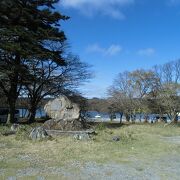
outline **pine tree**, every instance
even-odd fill
[[[61,13],[55,11],[54,5],[59,2],[56,0],[1,0],[0,3],[0,87],[3,91],[7,99],[9,105],[10,115],[9,122],[13,123],[14,121],[15,107],[18,96],[24,81],[28,80],[28,70],[27,61],[33,61],[33,59],[50,60],[56,63],[61,66],[66,65],[62,57],[64,42],[66,41],[66,37],[64,33],[60,28],[60,20],[67,20],[69,17],[59,14]],[[52,44],[55,44],[59,46],[58,48],[52,48]]]

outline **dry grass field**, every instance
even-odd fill
[[[0,126],[0,179],[4,180],[8,179],[15,180],[33,179],[37,180],[52,179],[91,179],[93,176],[93,179],[178,179],[180,175],[179,169],[180,165],[180,127],[177,125],[172,125],[164,126],[164,124],[132,124],[119,126],[118,124],[99,124],[95,127],[98,134],[91,139],[93,140],[85,141],[74,140],[72,136],[64,136],[42,141],[34,142],[28,139],[27,135],[30,128],[25,126],[15,135],[5,136],[1,134],[9,129],[4,126]],[[120,141],[116,142],[111,140],[113,136],[120,136]]]

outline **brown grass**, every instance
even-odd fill
[[[67,137],[66,136],[60,137],[55,138],[51,140],[38,142],[33,142],[27,139],[22,140],[22,138],[19,140],[16,139],[15,135],[5,137],[7,136],[0,135],[0,169],[6,169],[6,177],[15,173],[18,169],[32,167],[61,167],[73,162],[77,161],[82,163],[91,161],[100,163],[109,162],[123,163],[127,163],[134,158],[142,160],[152,161],[152,160],[165,155],[174,154],[179,154],[180,150],[179,145],[167,142],[161,139],[164,136],[180,136],[180,131],[179,127],[175,126],[166,126],[165,128],[163,124],[150,125],[148,124],[137,124],[129,125],[117,126],[110,124],[100,124],[96,126],[97,136],[94,136],[93,140],[89,141],[80,141],[74,140],[71,136]],[[118,142],[112,142],[112,136],[117,135],[121,137],[121,140]],[[1,127],[1,131],[3,131],[5,127]],[[24,159],[19,158],[24,156]]]

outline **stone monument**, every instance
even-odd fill
[[[51,119],[45,122],[44,124],[44,128],[46,129],[65,130],[78,130],[82,129],[82,125],[80,115],[80,109],[78,105],[69,100],[66,96],[62,95],[57,98],[48,102],[45,106],[44,109],[47,114]]]
[[[49,117],[55,120],[59,120],[61,119],[67,121],[71,121],[80,117],[80,109],[78,105],[70,101],[66,96],[62,95],[61,96],[55,99],[48,102],[44,107],[45,111]]]

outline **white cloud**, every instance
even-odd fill
[[[72,8],[78,10],[87,16],[93,16],[97,14],[106,15],[106,16],[110,16],[117,19],[124,19],[125,17],[125,16],[122,12],[122,7],[133,4],[135,0],[61,0],[60,3],[66,8]]]
[[[93,44],[93,45],[88,46],[86,50],[88,51],[86,52],[95,53],[99,53],[103,55],[105,55],[112,56],[117,54],[121,52],[122,51],[122,47],[120,45],[114,44],[113,44],[106,48],[102,47],[97,44]]]
[[[155,54],[155,49],[151,48],[147,48],[145,49],[140,49],[137,53],[138,55],[145,56],[150,56]]]
[[[100,53],[104,54],[105,50],[105,49],[101,47],[97,44],[92,44],[94,45],[89,45],[87,48],[87,52],[91,52]]]
[[[115,44],[111,45],[106,51],[106,54],[111,55],[115,55],[122,51],[122,47],[118,45],[113,45]]]

